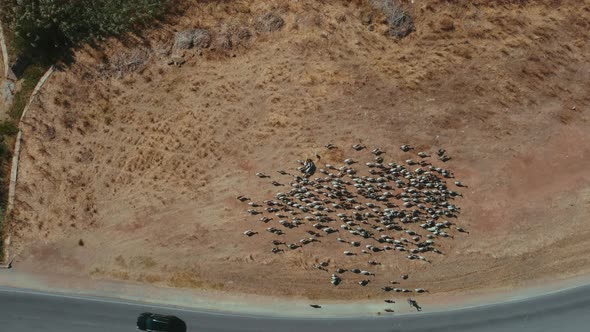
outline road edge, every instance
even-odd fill
[[[351,302],[333,301],[314,301],[303,299],[286,299],[244,294],[222,294],[218,292],[207,292],[185,289],[166,288],[133,283],[125,283],[96,280],[86,280],[86,283],[91,282],[92,288],[79,286],[83,284],[80,280],[68,280],[62,285],[51,285],[37,275],[29,275],[13,270],[0,273],[0,287],[26,290],[43,293],[60,294],[64,296],[98,298],[107,301],[124,301],[148,305],[165,306],[195,311],[203,311],[240,315],[251,315],[269,317],[307,318],[311,317],[330,318],[354,317],[358,318],[385,317],[411,314],[412,310],[405,300],[405,295],[396,297],[395,314],[388,314],[383,311],[388,305],[380,300]],[[538,285],[523,286],[517,289],[487,290],[459,295],[446,294],[417,298],[425,310],[421,313],[412,313],[419,315],[444,312],[525,301],[536,297],[545,296],[589,285],[590,275],[586,274],[575,277],[551,282],[541,280]],[[315,303],[320,304],[322,309],[313,309],[309,305]],[[448,301],[448,297],[454,297],[456,301]]]

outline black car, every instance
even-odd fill
[[[137,328],[140,330],[150,332],[186,332],[186,325],[184,321],[175,316],[171,316],[161,315],[149,313],[141,313],[137,319]]]

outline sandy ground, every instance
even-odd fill
[[[339,3],[323,4],[303,1],[296,3],[194,5],[175,23],[150,32],[145,40],[114,41],[100,49],[79,50],[76,63],[54,74],[22,125],[24,138],[14,216],[11,227],[16,264],[23,273],[53,273],[79,278],[135,281],[155,285],[317,300],[383,299],[382,284],[408,272],[405,288],[425,287],[431,292],[421,298],[501,287],[507,291],[537,280],[563,279],[590,272],[590,228],[586,222],[590,206],[590,127],[588,119],[590,72],[588,19],[590,15],[589,1],[564,1],[558,6],[548,2],[525,6],[432,2],[417,2],[411,7],[417,31],[399,42],[386,37],[379,22],[372,31],[362,24],[364,8]],[[358,142],[385,150],[388,160],[400,162],[406,158],[397,146],[408,143],[428,152],[444,146],[453,158],[447,165],[466,184],[459,223],[471,232],[443,241],[444,256],[434,256],[431,264],[410,261],[393,255],[383,259],[373,283],[363,288],[351,282],[332,288],[326,273],[310,267],[322,260],[341,261],[343,248],[334,240],[276,256],[269,251],[272,237],[266,232],[250,239],[241,234],[255,223],[235,197],[243,193],[258,201],[269,198],[277,190],[253,174],[297,167],[294,161],[319,154],[337,161],[355,153],[350,149],[332,156],[322,147],[329,142],[344,148]],[[215,46],[199,54],[187,50],[182,67],[166,65],[174,29],[208,26],[218,35],[237,27],[248,27],[271,8],[286,20],[280,32],[260,33],[228,50]],[[145,51],[151,56],[141,65],[114,70],[121,60]],[[347,263],[366,264],[366,258],[356,257]]]

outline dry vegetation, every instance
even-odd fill
[[[314,298],[368,298],[380,294],[379,287],[331,287],[324,272],[311,269],[311,265],[326,259],[342,259],[337,244],[274,255],[268,251],[269,234],[250,241],[241,234],[252,222],[234,196],[250,192],[255,200],[273,193],[262,188],[254,173],[285,168],[293,162],[318,153],[328,160],[342,157],[326,155],[323,144],[348,145],[354,141],[383,149],[399,161],[399,145],[407,142],[427,151],[443,145],[455,159],[450,162],[457,175],[471,187],[462,203],[462,224],[472,232],[465,241],[445,241],[445,255],[428,265],[392,258],[376,271],[384,281],[405,272],[412,276],[407,287],[428,285],[432,292],[449,292],[499,286],[515,286],[538,277],[561,278],[589,271],[590,228],[586,222],[590,207],[590,126],[588,122],[590,74],[590,3],[586,1],[415,1],[405,7],[414,19],[415,31],[401,41],[386,35],[390,28],[384,14],[362,1],[347,2],[277,1],[206,2],[190,5],[176,23],[121,41],[110,41],[99,48],[86,48],[76,52],[76,63],[54,75],[23,123],[24,141],[12,230],[18,268],[23,270],[139,281],[163,285]],[[172,52],[173,32],[189,28],[210,28],[214,38],[209,49]],[[258,19],[270,11],[284,18],[283,28],[272,32],[256,29]],[[183,57],[183,65],[168,65],[172,57]]]

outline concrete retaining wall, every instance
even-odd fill
[[[8,54],[4,36],[4,34],[2,26],[2,22],[0,20],[0,49],[1,49],[4,66],[4,77],[7,78],[9,77],[9,70],[10,70]]]

